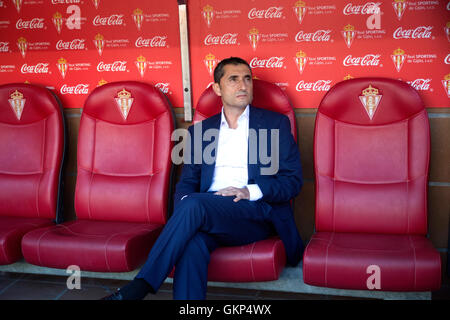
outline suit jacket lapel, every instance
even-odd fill
[[[248,183],[250,184],[254,183],[254,178],[258,175],[259,169],[258,145],[259,135],[259,129],[261,129],[262,123],[261,114],[257,108],[250,106],[249,123],[249,128],[248,151]],[[251,155],[252,151],[254,153]]]
[[[216,144],[215,145],[213,153],[214,160],[212,164],[205,163],[204,157],[202,162],[201,187],[201,192],[206,192],[211,185],[215,166],[215,159],[217,155],[217,151],[218,135],[214,141],[203,141],[203,137],[206,130],[213,128],[214,129],[220,130],[221,113],[220,113],[210,118],[208,121],[203,121],[202,125],[202,153],[206,147],[212,143]]]

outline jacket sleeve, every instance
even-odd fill
[[[199,192],[200,188],[201,176],[201,164],[194,164],[194,149],[193,143],[194,139],[193,134],[193,127],[195,126],[190,126],[188,129],[189,134],[186,139],[185,143],[184,152],[189,152],[190,157],[184,156],[184,161],[181,175],[179,181],[176,186],[174,196],[174,209],[179,202],[184,196],[195,192]]]
[[[291,133],[291,128],[289,119],[283,115],[280,119],[278,128],[274,128],[279,130],[279,140],[274,142],[279,144],[278,153],[279,157],[278,170],[273,174],[268,175],[258,174],[255,180],[263,194],[262,200],[273,203],[284,202],[288,201],[297,196],[300,191],[303,184],[302,177],[302,171],[298,147]]]

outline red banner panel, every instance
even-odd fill
[[[227,0],[189,0],[188,6],[191,70],[194,107],[200,94],[212,82],[212,71],[219,60],[231,56],[241,56],[249,61],[256,77],[276,83],[287,92],[296,108],[316,108],[325,93],[335,83],[351,77],[380,76],[401,79],[408,82],[419,91],[428,107],[449,107],[450,87],[450,2],[446,0],[413,1],[395,0],[373,2],[357,0],[319,0],[315,1],[291,0]],[[135,0],[124,1],[98,0],[0,0],[0,83],[25,82],[41,84],[54,89],[65,107],[81,108],[86,97],[97,86],[108,82],[122,80],[137,80],[154,84],[166,93],[174,106],[183,107],[178,11],[177,1],[157,1]]]
[[[87,96],[95,87],[112,81],[129,80],[143,81],[155,85],[167,95],[174,106],[183,107],[178,11],[177,1],[157,1],[135,0],[120,1],[100,0],[0,0],[0,83],[27,82],[44,85],[54,90],[66,108],[81,108]]]
[[[406,81],[419,91],[427,107],[449,107],[450,87],[450,1],[420,1],[394,0],[373,2],[362,0],[260,0],[256,1],[230,0],[190,0],[188,4],[193,96],[194,106],[201,93],[212,81],[212,72],[217,62],[226,57],[239,56],[249,61],[255,77],[277,83],[287,93],[296,108],[316,108],[325,94],[337,82],[354,77],[377,76],[400,79]]]

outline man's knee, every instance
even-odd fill
[[[179,216],[185,218],[195,218],[203,220],[206,210],[202,197],[198,197],[194,194],[195,195],[189,195],[184,198],[177,206],[174,212],[173,216]]]
[[[202,204],[202,199],[198,197],[194,194],[190,195],[188,195],[182,200],[181,200],[178,206],[178,209],[184,209],[182,210],[191,209],[199,209],[203,207]]]
[[[177,207],[177,209],[184,209],[182,210],[191,209],[199,209],[204,210],[208,208],[210,208],[217,204],[217,196],[216,196],[211,193],[191,193],[193,194],[186,195],[179,203]]]

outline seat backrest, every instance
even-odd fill
[[[253,79],[253,97],[252,106],[277,112],[285,115],[289,118],[291,126],[291,131],[296,142],[297,140],[297,133],[295,117],[295,113],[287,95],[280,87],[275,84],[259,79]],[[196,107],[194,117],[193,119],[194,123],[201,121],[214,115],[221,112],[222,104],[221,98],[215,94],[211,86],[204,91],[200,97]]]
[[[167,99],[160,90],[148,84],[132,81],[122,81],[109,83],[95,89],[86,100],[81,119],[79,130],[77,164],[78,168],[75,195],[75,208],[78,219],[114,221],[140,222],[162,224],[166,222],[168,205],[169,189],[172,166],[170,155],[172,147],[171,134],[174,129],[173,111]]]
[[[427,234],[427,187],[430,141],[428,116],[423,103],[416,90],[402,81],[382,78],[357,78],[338,83],[325,95],[318,109],[315,126],[314,145],[314,157],[316,181],[316,231],[323,231],[396,234]]]
[[[14,83],[0,86],[0,216],[4,216],[57,219],[58,211],[61,207],[59,203],[60,195],[61,169],[64,151],[64,123],[61,105],[55,96],[47,88],[29,84]]]

